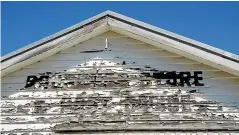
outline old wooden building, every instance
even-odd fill
[[[111,134],[116,135],[120,134],[175,135],[180,134],[204,135],[208,134],[219,135],[239,135],[239,56],[159,28],[110,11],[107,11],[27,46],[2,57],[1,62],[1,134],[14,135],[21,135],[90,134]]]

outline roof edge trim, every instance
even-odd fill
[[[41,46],[52,41],[60,38],[68,34],[80,29],[84,27],[107,17],[107,15],[109,11],[105,11],[105,12],[99,14],[95,16],[81,22],[67,28],[53,34],[37,41],[33,43],[19,49],[13,52],[11,52],[1,57],[1,63],[6,61],[12,58],[22,54],[36,48]]]
[[[196,48],[219,56],[226,59],[239,63],[239,56],[235,54],[231,53],[221,49],[208,45],[197,41],[183,36],[177,34],[151,25],[128,17],[111,11],[111,12],[108,16],[119,21],[130,24],[145,30],[149,31],[153,33],[158,34],[167,38],[175,40],[182,43]]]
[[[235,54],[228,52],[212,46],[199,42],[183,36],[177,34],[151,25],[134,19],[114,12],[108,10],[88,19],[77,24],[67,28],[63,30],[49,36],[33,43],[26,46],[15,51],[5,55],[1,57],[1,63],[6,61],[19,55],[29,51],[40,46],[57,39],[61,37],[77,30],[95,22],[105,18],[106,17],[110,17],[128,24],[133,25],[140,28],[156,34],[158,34],[167,38],[169,38],[185,44],[199,49],[216,55],[229,60],[239,63],[239,56]]]

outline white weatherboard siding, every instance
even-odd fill
[[[39,73],[52,72],[59,72],[64,71],[69,73],[74,72],[78,69],[82,71],[87,71],[93,67],[94,61],[98,67],[103,61],[106,65],[100,65],[103,70],[109,69],[117,73],[126,73],[129,75],[137,75],[141,72],[137,70],[131,70],[126,68],[141,68],[148,66],[159,70],[174,71],[202,71],[204,79],[202,82],[206,85],[205,86],[196,88],[188,87],[181,88],[184,95],[188,89],[189,90],[196,89],[204,93],[203,95],[195,94],[196,95],[191,97],[198,102],[207,100],[214,101],[218,101],[227,103],[223,108],[225,116],[234,116],[239,117],[237,107],[229,107],[232,106],[238,106],[239,98],[239,79],[238,77],[214,68],[165,50],[114,32],[109,31],[79,44],[74,45],[67,49],[63,50],[52,56],[46,58],[38,62],[25,67],[24,68],[1,78],[2,80],[1,92],[2,96],[7,96],[10,98],[1,100],[2,122],[2,131],[7,134],[9,131],[21,128],[26,130],[20,132],[42,132],[36,129],[43,129],[46,131],[41,134],[54,134],[50,131],[50,127],[53,127],[58,124],[68,121],[70,116],[71,119],[78,119],[74,113],[83,113],[75,110],[75,112],[65,109],[62,115],[61,107],[57,106],[52,106],[45,114],[31,115],[35,110],[30,106],[23,107],[23,109],[29,109],[26,114],[14,111],[15,110],[8,105],[17,106],[29,104],[35,101],[42,99],[48,104],[59,103],[64,95],[72,98],[71,101],[75,101],[74,97],[85,92],[89,95],[98,93],[102,96],[110,96],[111,92],[116,90],[115,88],[95,89],[78,89],[64,90],[64,89],[57,91],[53,89],[49,89],[49,91],[40,91],[41,88],[37,88],[35,92],[33,92],[34,88],[28,88],[23,91],[17,91],[26,85],[27,76],[31,75],[35,75],[39,76]],[[166,88],[168,87],[157,88],[153,83],[151,87],[140,90],[135,89],[139,84],[137,80],[131,80],[129,83],[131,94],[134,95],[148,93],[153,93],[165,96],[166,90],[167,92],[166,97],[171,95],[178,91],[178,88]],[[179,117],[190,117],[197,118],[196,111],[199,108],[191,106],[193,112],[183,112],[179,110],[179,112],[173,115],[166,110],[165,112],[161,112],[159,118],[162,119],[175,119]],[[83,51],[99,50],[104,49],[106,37],[110,44],[108,47],[108,51],[85,53]],[[109,108],[108,113],[115,113],[125,109],[121,105]],[[182,134],[182,132],[161,132],[145,133],[143,134]],[[121,97],[116,97],[112,99],[111,103],[116,103],[125,99]],[[10,117],[13,121],[17,119],[17,123],[10,126],[7,121]],[[180,128],[182,129],[191,127],[193,125],[184,125],[182,124]],[[216,117],[220,116],[222,112],[214,112]],[[194,132],[196,135],[203,134],[203,132]],[[123,61],[125,61],[127,65],[122,65]],[[205,128],[205,125],[201,124],[201,128]],[[104,128],[96,126],[95,129]],[[237,102],[236,104],[228,103],[230,102]],[[16,134],[21,131],[15,130]],[[218,107],[211,107],[211,109],[215,109]],[[66,113],[73,113],[73,114],[66,115]],[[165,126],[170,129],[172,126]],[[184,132],[184,134],[189,134],[189,132]],[[107,79],[105,81],[113,80],[112,79]],[[32,123],[32,121],[39,122],[37,123]],[[239,118],[235,118],[234,120],[239,120]],[[153,113],[157,114],[160,112],[155,112]],[[209,134],[214,134],[219,132],[212,133]]]
[[[142,67],[145,65],[149,65],[157,69],[171,71],[203,71],[204,82],[206,86],[210,86],[212,88],[203,88],[201,89],[212,93],[216,92],[218,94],[222,93],[224,94],[228,93],[233,94],[239,94],[238,92],[239,78],[237,77],[206,65],[197,62],[167,51],[127,37],[121,37],[124,36],[113,32],[108,32],[93,38],[85,42],[76,45],[71,48],[62,51],[55,55],[49,57],[45,59],[33,64],[26,67],[14,73],[8,75],[2,78],[2,90],[4,90],[1,95],[8,95],[8,93],[12,93],[12,90],[20,89],[24,87],[26,82],[27,76],[32,75],[37,75],[38,73],[51,72],[58,72],[67,69],[69,69],[80,64],[98,57],[104,58],[106,60],[111,61],[115,63],[121,63],[125,61],[133,67]],[[79,52],[88,50],[97,49],[104,49],[105,45],[105,38],[108,37],[109,41],[112,44],[109,48],[113,50],[106,52],[90,53],[79,53]],[[231,97],[227,100],[232,100]],[[97,38],[99,37],[105,37],[103,38]],[[10,92],[4,92],[8,90]],[[239,99],[237,97],[234,99]]]

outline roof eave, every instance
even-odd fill
[[[142,22],[126,16],[110,11],[107,11],[109,17],[111,17],[117,20],[119,20],[130,24],[133,26],[139,27],[141,28],[160,35],[165,36],[184,43],[188,45],[193,46],[197,48],[201,49],[208,52],[214,53],[221,56],[222,57],[229,59],[236,62],[239,62],[239,56],[235,54],[231,53],[221,49],[208,45],[197,41],[172,32],[162,29],[146,23]]]
[[[144,31],[143,35],[148,32],[157,36],[168,39],[172,41],[176,41],[178,43],[173,45],[171,41],[169,45],[168,42],[163,42],[158,39],[157,40],[151,39],[153,41],[160,43],[167,46],[166,49],[170,50],[176,53],[178,52],[174,50],[177,49],[185,53],[181,53],[183,56],[191,58],[191,53],[190,55],[183,55],[191,52],[185,51],[179,49],[182,47],[187,47],[192,49],[190,51],[194,49],[198,50],[203,54],[198,54],[199,56],[194,59],[205,64],[210,65],[214,67],[233,74],[239,76],[239,56],[220,49],[216,48],[194,40],[185,37],[165,30],[156,27],[145,23],[119,14],[111,11],[106,11],[102,13],[86,20],[68,28],[54,34],[36,42],[18,50],[8,54],[2,57],[1,63],[8,63],[20,55],[27,53],[37,48],[44,46],[50,42],[56,41],[63,37],[64,35],[68,35],[82,28],[106,18],[114,19],[120,22],[130,26]],[[203,57],[208,54],[209,55],[213,54],[216,58],[213,62],[209,58]],[[113,24],[110,24],[107,19],[107,25],[113,28]],[[9,66],[13,66],[19,62],[16,62]],[[117,32],[120,32],[115,29],[110,29]],[[148,38],[147,34],[143,39]],[[128,28],[122,28],[123,30]],[[144,42],[148,42],[146,39]],[[181,46],[177,46],[180,44]],[[1,70],[3,71],[3,67]],[[180,47],[177,48],[174,47]],[[220,62],[217,61],[220,60]],[[156,43],[151,43],[154,44]]]
[[[129,24],[123,23],[119,21],[108,18],[108,22],[110,27],[110,30],[127,36],[132,38],[146,43],[158,47],[187,58],[190,59],[194,60],[201,63],[221,70],[235,75],[239,76],[239,63],[231,60],[229,59],[224,58],[213,53],[208,52],[199,48],[195,48],[194,46],[190,46],[181,42],[156,34]]]
[[[110,11],[106,11],[104,12],[99,14],[95,16],[81,22],[69,27],[65,29],[55,33],[40,40],[28,45],[17,50],[7,54],[1,57],[1,63],[10,59],[17,55],[31,50],[47,43],[62,37],[63,36],[70,33],[75,31],[90,24],[91,23],[93,23],[104,18],[108,15]]]

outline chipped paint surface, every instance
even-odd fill
[[[116,33],[109,32],[65,50],[40,62],[30,65],[22,70],[16,72],[2,78],[2,95],[4,95],[1,101],[1,134],[7,134],[16,133],[20,134],[33,132],[41,134],[58,134],[58,132],[81,131],[93,131],[126,130],[130,131],[135,130],[162,130],[166,129],[171,130],[179,130],[214,129],[238,129],[239,125],[239,117],[238,104],[230,103],[238,99],[237,93],[239,82],[237,78],[227,78],[233,76],[210,67],[200,64],[188,59],[182,58],[175,54],[159,49],[136,40],[125,37]],[[166,80],[154,78],[153,76],[148,76],[144,73],[151,75],[156,71],[172,71],[203,71],[204,80],[202,80],[205,86],[197,86],[189,87],[173,86],[166,83]],[[36,76],[34,83],[28,84],[26,82],[28,76]],[[235,97],[229,98],[224,93],[235,93]],[[224,94],[222,97],[218,96],[211,98],[209,94]],[[105,49],[105,37],[110,44]],[[226,92],[224,87],[233,85],[235,87],[228,87]],[[42,76],[49,76],[44,78],[38,79]]]

